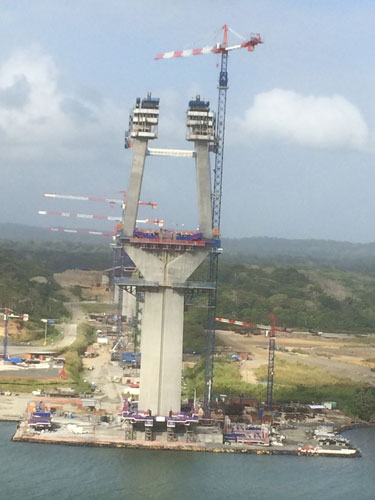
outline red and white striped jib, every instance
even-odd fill
[[[214,319],[218,322],[234,325],[241,326],[253,327],[257,327],[257,325],[249,322],[246,322],[228,319],[224,318],[217,317]]]
[[[84,201],[105,202],[111,204],[124,204],[124,200],[119,199],[103,198],[91,196],[66,195],[65,194],[44,193],[44,197],[50,198],[65,199],[79,201]],[[149,202],[139,201],[139,205],[151,206],[154,210],[157,206],[157,203],[153,202]]]
[[[86,201],[105,202],[117,204],[122,204],[124,200],[116,199],[110,199],[97,197],[89,196],[68,195],[60,194],[54,194],[46,193],[45,192],[44,197],[61,199],[65,199],[82,201]]]
[[[173,51],[157,54],[154,59],[156,60],[165,59],[184,57],[197,55],[201,55],[211,53],[221,53],[220,44],[212,46],[208,46],[200,48]]]
[[[219,54],[243,48],[246,48],[250,51],[254,50],[255,46],[260,43],[263,43],[260,34],[256,34],[251,36],[248,40],[245,40],[241,43],[229,46],[227,44],[225,40],[222,44],[218,43],[213,46],[206,46],[201,48],[180,50],[171,51],[157,54],[154,59],[157,60],[175,58],[186,57],[191,56],[208,54],[210,53]]]
[[[76,213],[72,212],[54,211],[38,211],[39,216],[40,215],[49,215],[53,216],[72,217],[84,219],[94,219],[101,220],[118,221],[122,221],[121,217],[117,216],[109,216],[90,214]]]
[[[89,230],[83,229],[73,229],[57,227],[47,227],[46,229],[50,231],[57,232],[61,232],[79,234],[99,235],[101,236],[110,237],[114,236],[114,233],[102,231]]]
[[[49,211],[42,210],[38,211],[39,216],[40,215],[58,216],[67,217],[71,217],[85,219],[89,219],[104,220],[120,222],[122,221],[122,218],[118,216],[110,216],[89,214],[77,213],[72,212],[54,211]],[[159,226],[159,227],[163,227],[164,221],[160,219],[137,219],[136,223],[143,224],[155,224]]]

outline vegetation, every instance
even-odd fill
[[[6,392],[4,391],[19,392],[31,392],[35,390],[46,390],[55,388],[56,386],[61,387],[71,387],[71,381],[69,380],[38,378],[19,377],[21,378],[13,377],[0,377],[0,390]]]
[[[204,326],[207,321],[207,310],[204,308],[200,308],[196,307],[192,308],[185,313],[184,324],[184,332],[183,347],[184,351],[204,352],[206,343],[205,336],[205,330]]]
[[[69,317],[69,312],[64,306],[63,302],[65,298],[59,285],[54,281],[52,273],[47,269],[38,261],[27,257],[21,261],[9,250],[0,249],[0,307],[4,308],[7,307],[21,314],[30,314],[30,321],[22,325],[28,328],[29,338],[34,339],[42,337],[44,333],[43,324],[39,321],[43,318],[53,318],[59,320],[63,318]]]
[[[295,328],[321,330],[333,332],[375,332],[375,278],[358,274],[335,270],[314,270],[298,269],[294,267],[270,266],[262,268],[241,264],[224,264],[220,270],[220,286],[218,294],[218,316],[230,317],[252,322],[269,324],[268,313],[275,313],[279,325]]]
[[[257,265],[263,267],[267,265],[302,266],[312,268],[337,269],[347,271],[351,271],[375,275],[375,243],[354,243],[325,240],[300,240],[260,237],[224,239],[223,244],[225,252],[224,257],[227,261]]]
[[[353,383],[350,379],[346,379],[332,374],[315,367],[309,367],[302,363],[298,362],[293,362],[287,361],[276,356],[275,359],[275,371],[277,375],[275,387],[278,386],[303,386],[307,387],[326,386],[333,385],[337,386],[342,385],[342,386],[349,385]],[[255,373],[258,380],[265,382],[267,381],[267,365],[265,364],[258,368]]]
[[[66,241],[49,243],[32,241],[22,242],[24,241],[17,242],[5,240],[0,240],[0,253],[3,252],[11,253],[16,261],[22,260],[23,264],[32,262],[51,272],[61,272],[70,269],[76,268],[93,270],[111,268],[113,257],[112,252],[108,244],[99,245],[95,245],[87,243]]]
[[[87,349],[87,347],[93,343],[96,339],[95,329],[93,326],[86,324],[79,324],[78,329],[77,336],[74,342],[69,347],[64,354],[65,358],[65,364],[67,372],[70,378],[74,383],[79,391],[89,390],[89,386],[82,379],[83,366],[81,357]]]
[[[252,238],[239,240],[226,240],[223,245],[228,255],[221,258],[218,294],[217,315],[258,323],[269,324],[268,313],[275,313],[278,325],[298,329],[311,329],[319,331],[366,333],[375,331],[375,244],[364,245],[323,241],[292,241],[267,238]],[[60,288],[53,279],[52,273],[74,268],[103,269],[111,267],[112,255],[107,243],[99,245],[68,241],[48,243],[0,240],[0,307],[7,306],[19,312],[30,314],[31,321],[27,327],[34,339],[43,336],[40,319],[45,317],[61,319],[69,314],[63,306],[64,297]],[[340,408],[349,414],[371,419],[375,412],[375,388],[361,387],[348,380],[342,380],[312,368],[302,368],[298,364],[281,364],[278,360],[275,399],[306,402],[330,400],[338,402]],[[221,358],[215,365],[215,393],[252,396],[265,400],[265,384],[250,385],[241,380],[237,364]],[[203,307],[207,298],[203,295],[193,300],[185,315],[184,350],[204,352],[208,310]],[[65,353],[67,370],[72,381],[80,388],[84,386],[82,379],[82,361],[80,357],[95,337],[93,327],[81,325],[76,341]],[[201,397],[203,393],[204,363],[203,358],[196,367],[185,371],[184,376],[186,394],[192,395],[195,388]],[[203,264],[192,279],[207,280],[207,265]],[[374,339],[358,337],[355,341],[348,339],[345,344],[374,344]],[[82,290],[78,287],[72,291],[78,298],[82,297]],[[36,380],[34,388],[39,388],[41,384]],[[35,382],[23,381],[31,385]],[[261,370],[259,376],[264,380]]]
[[[252,385],[242,381],[239,372],[239,365],[223,358],[215,359],[214,374],[215,385],[214,388],[215,394],[221,394],[243,396],[262,397],[263,390],[262,386]],[[205,358],[201,358],[194,368],[187,368],[184,370],[185,396],[192,397],[195,390],[198,397],[202,398],[204,393],[204,384]]]
[[[339,409],[351,417],[357,417],[369,422],[375,422],[375,387],[362,387],[348,379],[342,379],[324,371],[298,363],[292,363],[277,359],[276,371],[277,377],[274,388],[274,401],[291,401],[305,403],[329,401],[335,401]],[[245,396],[254,397],[261,401],[266,399],[266,384],[249,384],[241,380],[239,372],[239,365],[224,359],[219,359],[215,361],[214,380],[214,393],[235,396]],[[192,397],[195,389],[198,397],[203,397],[204,389],[204,372],[205,360],[201,359],[194,368],[187,368],[184,372],[184,392],[187,397]],[[258,369],[259,380],[265,383],[267,370],[265,365]]]
[[[114,310],[113,304],[94,303],[90,304],[84,303],[85,304],[81,304],[81,308],[88,313],[98,314],[105,313],[113,313],[113,308]]]

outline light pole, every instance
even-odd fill
[[[41,319],[41,321],[45,324],[44,339],[44,344],[42,345],[47,345],[47,338],[48,324],[54,324],[56,320],[57,319]]]

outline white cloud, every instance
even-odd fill
[[[88,151],[87,145],[94,148],[117,139],[124,127],[125,111],[117,108],[112,101],[104,99],[93,100],[89,91],[86,99],[83,93],[70,93],[61,89],[58,69],[53,59],[38,47],[34,47],[16,51],[0,66],[0,141],[2,145],[1,157],[20,158],[30,155],[34,158],[39,156],[44,157],[49,152],[73,150],[79,147]]]
[[[295,143],[312,148],[329,149],[343,149],[366,150],[369,140],[369,131],[367,125],[358,108],[351,103],[344,97],[339,95],[327,96],[305,96],[292,91],[284,90],[276,88],[270,91],[258,94],[255,98],[252,107],[248,109],[240,123],[246,137],[271,138]]]

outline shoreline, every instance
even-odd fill
[[[374,423],[370,422],[368,422],[362,421],[364,422],[360,422],[346,425],[342,425],[338,427],[338,432],[340,433],[356,429],[361,428],[375,428],[375,421]]]
[[[216,444],[209,446],[197,443],[186,443],[184,442],[176,443],[157,441],[146,442],[144,441],[127,441],[122,439],[110,438],[105,439],[92,437],[88,438],[73,437],[61,437],[55,438],[48,434],[40,435],[25,435],[22,428],[18,427],[11,440],[15,442],[21,442],[73,446],[96,447],[152,450],[165,451],[181,451],[211,453],[229,453],[242,454],[265,455],[313,456],[324,456],[344,458],[354,458],[362,456],[357,448],[330,450],[329,454],[322,450],[322,454],[317,451],[313,453],[301,453],[298,446],[291,446],[282,448],[250,446]],[[351,453],[347,453],[350,449]]]
[[[271,446],[263,447],[256,445],[224,444],[220,443],[214,444],[178,442],[131,440],[125,440],[125,436],[118,429],[113,433],[93,433],[81,435],[64,435],[46,432],[36,434],[27,432],[27,424],[24,404],[29,398],[26,394],[20,397],[4,400],[5,405],[0,413],[0,422],[6,422],[16,424],[17,428],[10,440],[16,442],[23,442],[75,446],[98,447],[157,450],[170,451],[189,451],[219,453],[236,453],[261,455],[320,456],[332,456],[346,458],[356,457],[360,456],[360,451],[355,448],[334,448],[329,450],[320,448],[317,444],[307,441],[300,437],[294,436],[289,443],[282,447]],[[375,424],[362,421],[354,421],[348,424],[348,420],[336,426],[336,432],[341,433],[358,428],[375,428]],[[18,404],[10,405],[11,401]]]
[[[94,439],[88,440],[76,438],[66,438],[52,439],[48,437],[35,436],[27,436],[17,437],[17,431],[11,440],[15,442],[23,442],[72,446],[99,447],[126,449],[136,449],[166,451],[181,451],[211,453],[226,453],[264,455],[312,456],[324,456],[344,458],[353,458],[360,457],[360,452],[356,448],[354,453],[350,455],[341,453],[339,450],[328,455],[326,454],[305,455],[300,453],[297,448],[281,449],[276,448],[242,447],[234,447],[233,445],[205,446],[195,443],[186,443],[174,444],[155,441],[150,443],[142,442],[119,441]]]

